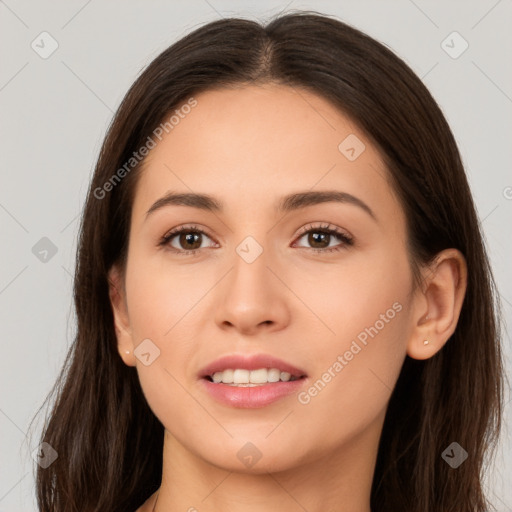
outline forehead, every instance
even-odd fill
[[[386,178],[386,170],[379,153],[355,123],[326,99],[307,90],[283,85],[268,85],[209,90],[194,96],[195,106],[188,108],[177,107],[174,122],[146,158],[136,194],[134,209],[148,206],[164,193],[173,190],[184,192],[204,192],[222,198],[236,198],[239,206],[247,207],[265,202],[296,190],[337,188],[346,192],[365,195],[367,201],[382,200],[383,195],[392,196]]]

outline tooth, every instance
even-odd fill
[[[280,370],[273,368],[268,370],[268,382],[278,382],[280,379]]]
[[[252,383],[264,383],[268,382],[267,377],[267,369],[263,368],[264,369],[252,370],[250,373],[249,377],[249,381]]]
[[[249,383],[249,370],[241,369],[235,369],[233,375],[233,382],[236,384]]]
[[[251,387],[255,385],[260,385],[268,383],[273,383],[281,381],[285,382],[297,380],[297,377],[293,376],[288,372],[282,371],[276,368],[262,368],[250,371],[245,369],[227,369],[223,371],[214,372],[211,378],[214,383],[221,383],[235,385],[245,385]]]
[[[233,378],[234,370],[230,369],[227,369],[222,372],[218,372],[222,374],[222,382],[226,384],[233,383]]]

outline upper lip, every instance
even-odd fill
[[[299,377],[306,376],[306,373],[302,370],[269,354],[256,354],[252,355],[242,354],[230,354],[222,357],[212,362],[201,370],[199,376],[202,378],[214,375],[214,373],[223,371],[227,369],[238,369],[255,370],[263,368],[276,368],[284,372],[288,372],[292,376]]]

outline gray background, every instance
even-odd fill
[[[424,81],[444,111],[460,147],[485,235],[503,303],[504,318],[510,323],[512,308],[510,220],[512,212],[511,134],[512,130],[512,73],[510,63],[512,52],[512,0],[448,1],[405,0],[387,1],[337,1],[297,2],[195,0],[190,2],[69,0],[35,2],[0,0],[0,52],[1,164],[0,215],[2,244],[0,274],[1,349],[0,368],[0,512],[36,511],[31,453],[36,447],[41,423],[33,430],[33,438],[27,437],[29,422],[54,382],[74,333],[71,287],[79,216],[104,133],[121,99],[140,71],[166,47],[196,27],[214,19],[235,15],[262,21],[284,9],[312,9],[339,17],[384,43],[401,56]],[[512,511],[512,458],[510,393],[507,387],[505,421],[496,467],[486,478],[488,491],[499,511]],[[460,33],[470,46],[457,58],[450,57],[441,44],[454,30]],[[32,248],[45,236],[57,247],[56,255],[39,253]],[[48,36],[37,37],[46,30],[58,44],[56,52],[44,59],[30,46],[38,43],[40,53],[52,49]],[[511,347],[510,336],[504,333],[503,345],[510,375]],[[447,40],[452,52],[460,52],[462,41],[451,38]]]

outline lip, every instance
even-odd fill
[[[221,357],[209,364],[200,371],[198,375],[203,388],[212,398],[225,405],[238,408],[260,408],[271,404],[299,390],[308,379],[305,371],[269,354],[232,354]],[[282,381],[258,385],[253,387],[236,387],[221,383],[214,383],[207,378],[217,372],[229,369],[235,369],[256,370],[261,368],[276,368],[283,372],[287,372],[296,377],[296,380],[286,382]]]
[[[275,357],[268,354],[258,354],[250,355],[232,354],[221,357],[209,364],[199,372],[199,378],[204,378],[212,375],[217,372],[223,371],[227,369],[238,369],[255,370],[263,368],[276,368],[282,371],[287,372],[298,378],[307,376],[305,371]]]
[[[304,386],[308,380],[307,376],[297,380],[285,382],[280,382],[264,384],[253,387],[236,387],[221,383],[214,383],[204,378],[199,380],[204,389],[212,398],[221,403],[231,407],[249,409],[262,408],[290,395],[298,392],[300,388]]]

